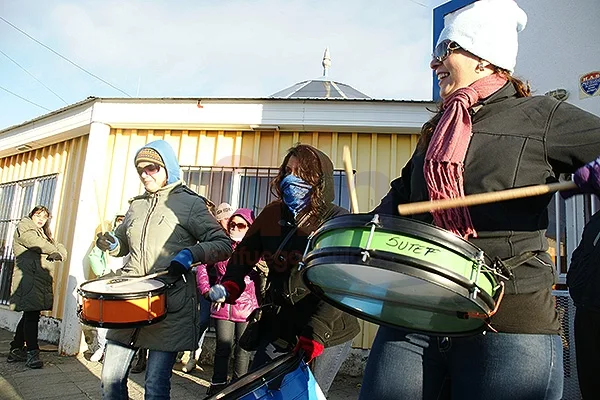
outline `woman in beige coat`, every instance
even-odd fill
[[[39,357],[38,332],[38,324],[41,310],[51,310],[53,303],[53,279],[56,263],[64,260],[67,255],[65,247],[53,239],[49,226],[51,216],[49,210],[44,206],[38,205],[25,217],[21,219],[15,231],[13,249],[15,256],[15,267],[13,272],[10,302],[11,309],[24,312],[18,324],[7,360],[9,362],[26,361],[26,366],[30,368],[41,368],[43,364]]]

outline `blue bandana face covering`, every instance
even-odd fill
[[[284,202],[296,217],[310,202],[310,194],[312,190],[311,185],[294,175],[290,174],[285,176],[280,183],[280,188],[282,192]]]

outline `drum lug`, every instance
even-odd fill
[[[375,228],[380,227],[379,216],[378,214],[374,214],[374,215],[371,221],[366,224],[366,226],[371,226],[371,228],[367,242],[364,250],[361,252],[362,256],[362,262],[365,264],[370,257],[370,252],[369,252],[373,236],[374,236]]]
[[[479,292],[481,291],[477,285],[479,276],[481,274],[482,268],[482,267],[486,266],[485,263],[485,257],[484,252],[480,250],[477,254],[475,258],[475,260],[477,264],[477,269],[474,281],[473,280],[474,285],[473,289],[471,291],[471,297],[474,301],[477,297]]]

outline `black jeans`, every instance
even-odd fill
[[[600,381],[598,375],[598,371],[600,368],[600,313],[580,307],[577,307],[575,316],[574,329],[578,377],[582,399],[596,399],[600,391]]]
[[[233,380],[237,379],[248,372],[250,354],[246,351],[239,347],[238,342],[248,324],[247,322],[235,322],[227,320],[213,319],[216,331],[216,348],[214,362],[214,367],[212,381],[213,384],[226,383],[228,374],[229,361],[232,349],[235,345],[234,357]]]
[[[38,324],[40,317],[40,311],[25,311],[23,314],[17,326],[14,338],[10,345],[11,349],[16,348],[21,348],[27,345],[27,350],[35,350],[39,349],[38,340]]]

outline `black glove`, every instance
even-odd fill
[[[62,255],[58,252],[53,252],[47,256],[47,260],[50,261],[61,261],[63,260]]]
[[[192,262],[193,256],[190,250],[186,249],[183,249],[173,258],[167,270],[170,276],[179,276],[183,275],[190,270]]]
[[[117,248],[118,243],[118,239],[114,235],[109,232],[99,233],[97,235],[96,245],[100,250],[105,251],[111,251]]]

